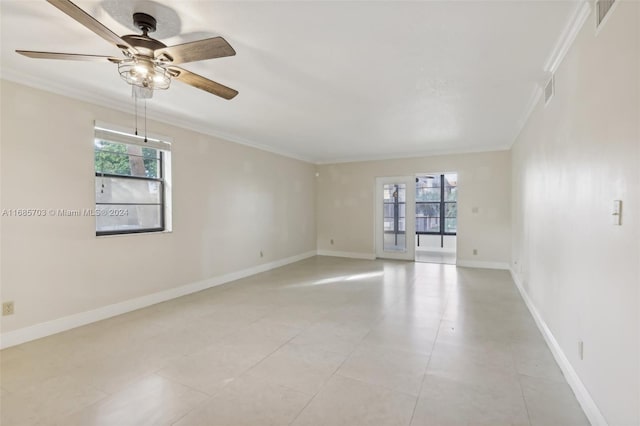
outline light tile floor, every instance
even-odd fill
[[[430,250],[416,247],[415,252],[415,261],[417,262],[436,263],[456,265],[456,253],[454,252],[438,250]]]
[[[282,425],[373,426],[396,425],[585,425],[589,424],[530,316],[507,272],[422,263],[353,260],[325,257],[317,257],[212,289],[2,351],[0,376],[1,424],[9,426],[32,425],[108,425],[123,426],[154,425],[199,426]]]

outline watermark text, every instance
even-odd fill
[[[129,210],[125,208],[102,208],[98,209],[94,208],[68,209],[64,208],[10,208],[6,209],[2,209],[0,213],[1,217],[95,217],[99,216],[120,217],[125,217],[129,215]]]

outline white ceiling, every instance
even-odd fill
[[[562,33],[581,3],[574,1],[431,1],[427,2],[339,1],[248,2],[180,1],[79,0],[75,3],[120,35],[136,32],[130,22],[133,11],[151,12],[158,18],[159,32],[151,34],[170,45],[221,34],[237,50],[237,56],[187,64],[183,67],[206,76],[241,92],[234,100],[226,101],[175,81],[167,92],[158,92],[149,103],[149,117],[156,117],[211,134],[316,162],[344,161],[349,159],[384,158],[446,152],[478,151],[508,148],[518,134],[535,90],[546,78],[544,67]],[[118,50],[43,0],[1,0],[2,77],[38,86],[45,84],[57,91],[132,111],[129,86],[119,78],[115,64],[36,60],[12,52],[16,49],[119,55]]]

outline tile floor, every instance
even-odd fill
[[[439,249],[432,250],[420,248],[415,248],[415,261],[418,262],[437,263],[455,265],[456,263],[456,253],[454,252],[438,250]]]
[[[315,257],[276,270],[2,351],[1,356],[1,424],[8,426],[33,425],[108,425],[123,426],[154,425],[199,426],[282,425],[373,426],[396,425],[585,425],[589,424],[544,342],[507,272],[422,263],[353,260],[325,257]]]

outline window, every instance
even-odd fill
[[[416,178],[416,234],[456,235],[457,230],[457,174],[443,174],[435,175],[423,176]]]
[[[96,209],[96,235],[106,235],[136,233],[159,232],[170,229],[169,211],[170,189],[170,144],[154,139],[149,139],[145,143],[144,138],[96,126],[94,146]]]
[[[383,188],[383,217],[384,235],[383,246],[385,251],[392,251],[390,250],[403,251],[406,249],[406,184],[385,184]]]

